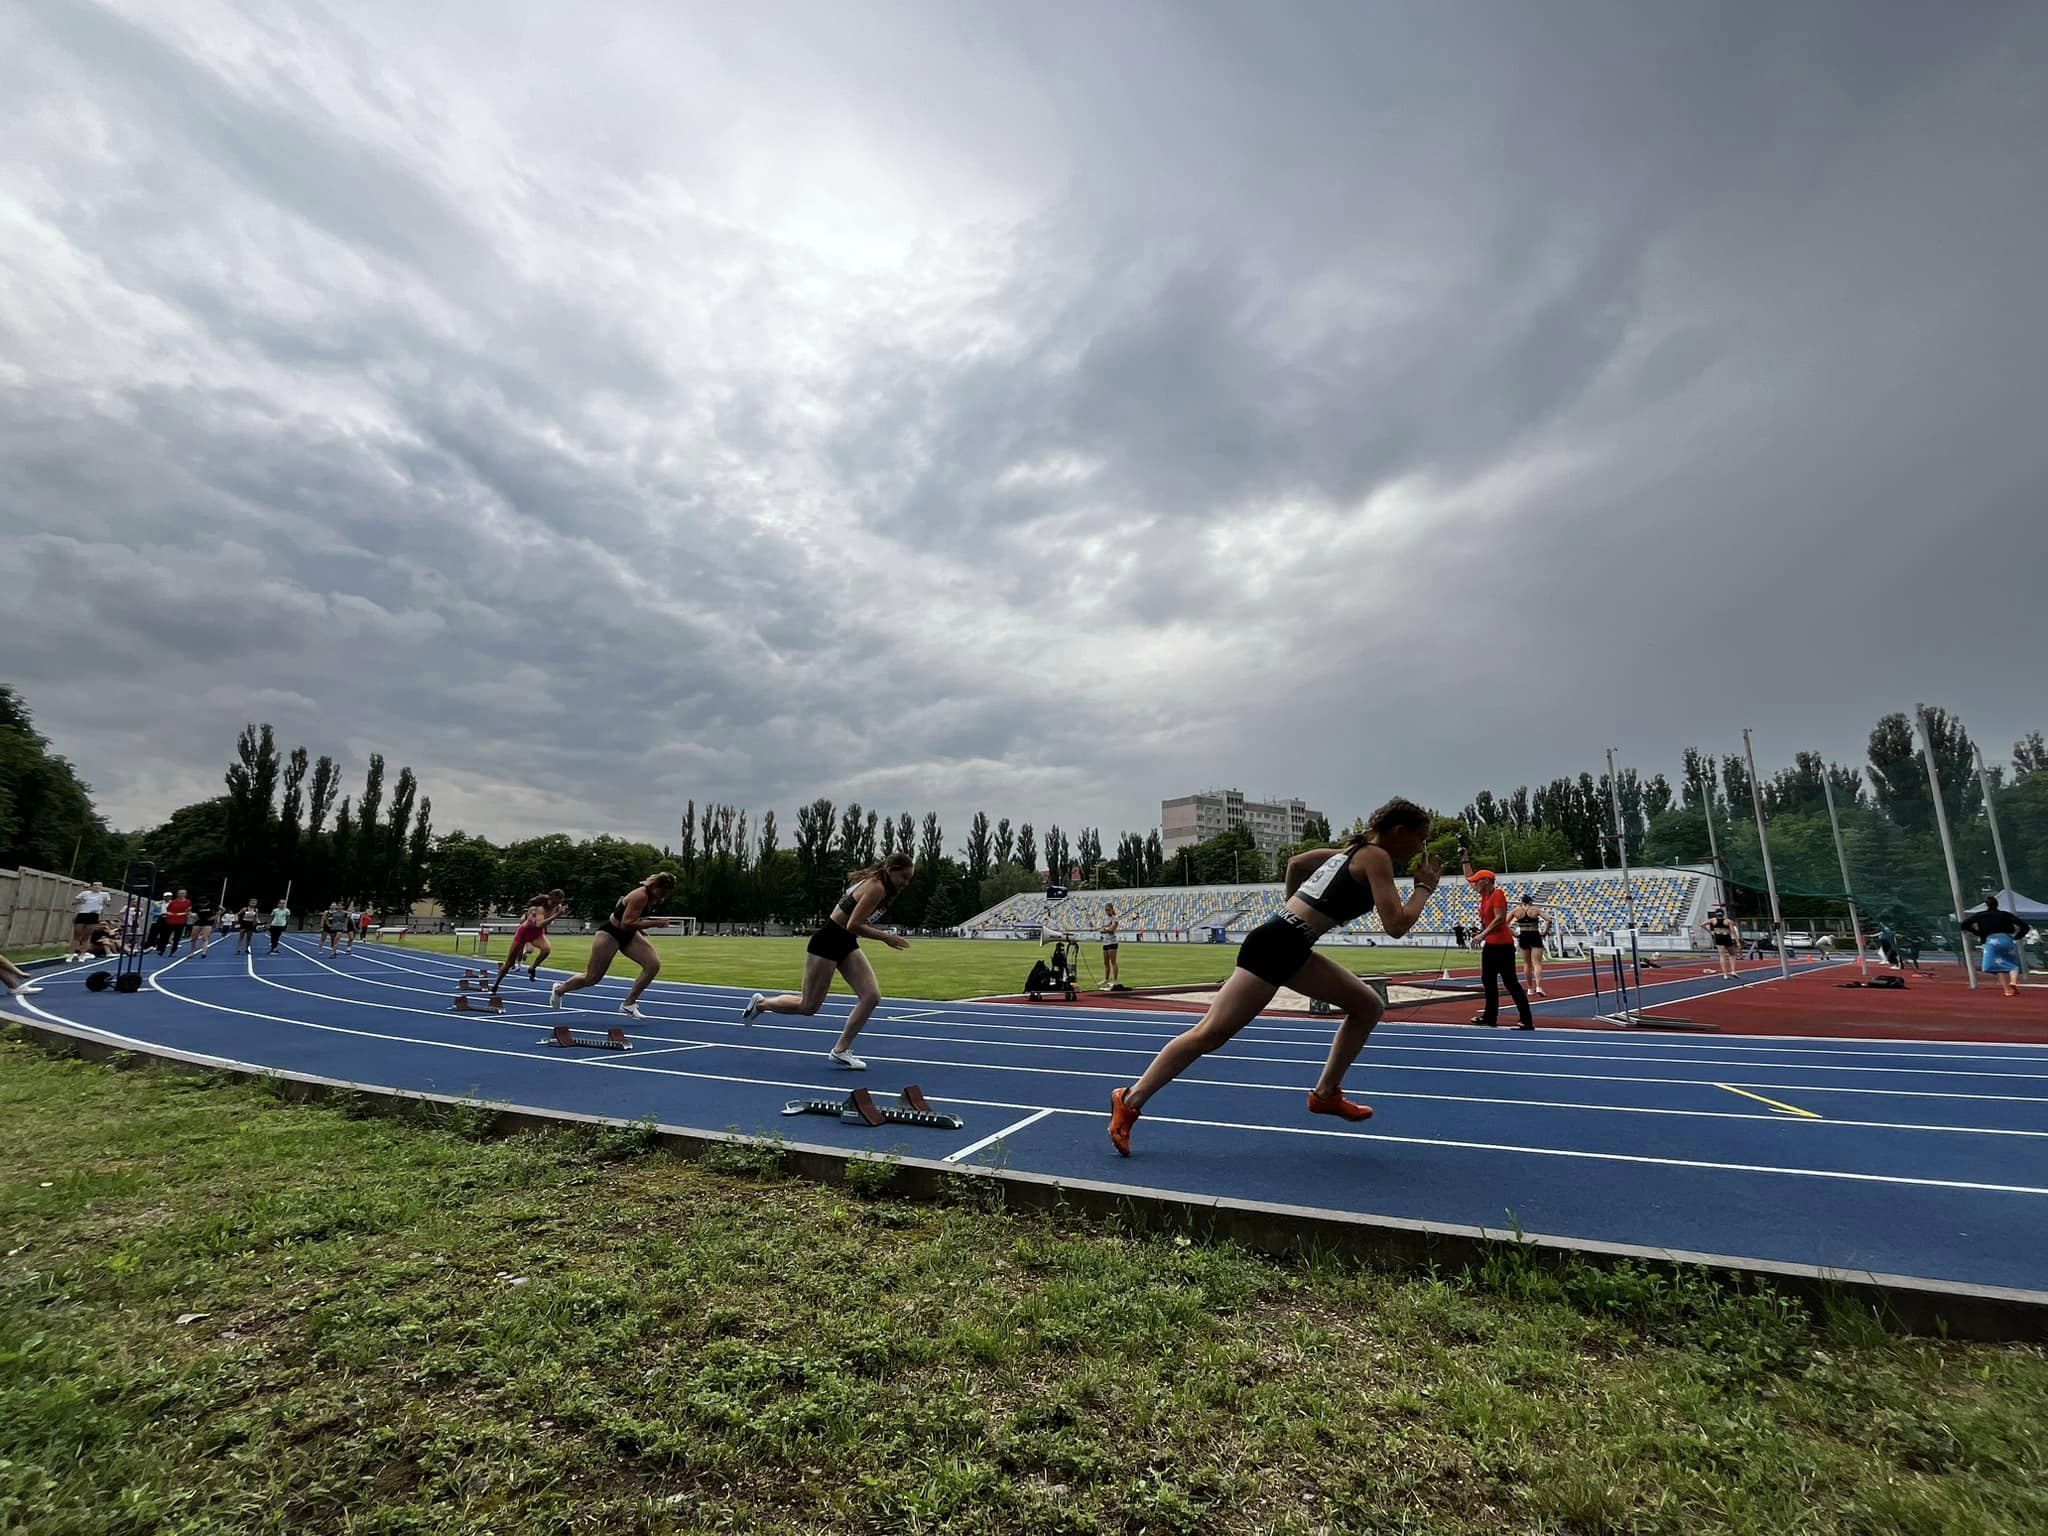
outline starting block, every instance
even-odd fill
[[[550,1037],[541,1042],[552,1047],[573,1048],[630,1050],[632,1046],[622,1027],[611,1027],[603,1037],[576,1033],[568,1025],[556,1025]]]
[[[487,979],[476,970],[466,968],[462,977],[458,984],[460,990],[466,992],[487,990]]]
[[[919,1086],[914,1084],[903,1089],[897,1106],[884,1107],[876,1103],[871,1092],[864,1088],[854,1090],[843,1101],[821,1100],[790,1100],[782,1111],[783,1115],[815,1114],[831,1116],[848,1123],[861,1123],[873,1127],[889,1124],[903,1124],[950,1130],[963,1129],[964,1121],[961,1117],[935,1111]]]
[[[473,994],[467,991],[457,993],[451,1010],[461,1012],[477,1012],[488,1011],[501,1014],[506,1007],[504,996],[494,993],[488,994],[485,1000],[473,1006],[471,1000]]]

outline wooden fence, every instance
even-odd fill
[[[42,870],[23,868],[15,870],[0,870],[0,953],[42,945],[68,943],[71,937],[75,894],[91,882]],[[111,889],[107,905],[110,920],[119,915],[124,898],[118,889]]]

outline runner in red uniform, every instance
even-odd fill
[[[491,990],[495,994],[505,977],[519,962],[523,952],[530,946],[535,950],[528,971],[529,980],[533,980],[539,964],[552,953],[545,930],[564,908],[566,901],[565,893],[558,888],[530,899]]]

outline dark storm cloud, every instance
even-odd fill
[[[3,669],[127,824],[214,789],[235,728],[255,716],[360,770],[369,750],[416,767],[442,826],[668,835],[686,797],[792,809],[817,794],[943,813],[953,842],[973,807],[1063,826],[1146,827],[1162,795],[1223,781],[1356,813],[1394,787],[1440,801],[1592,765],[1609,741],[1652,769],[1690,742],[1854,752],[1872,715],[1925,696],[1954,705],[1989,742],[2044,723],[1983,653],[1984,623],[2026,613],[2048,464],[2044,446],[2043,14],[1991,6],[1289,8],[790,8],[773,19],[616,7],[603,29],[499,7],[162,15],[64,0],[3,24],[0,83],[24,122],[0,180],[0,576],[23,601]]]

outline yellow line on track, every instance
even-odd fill
[[[1724,1083],[1717,1083],[1716,1086],[1735,1094],[1743,1096],[1764,1104],[1774,1109],[1791,1115],[1815,1119],[1824,1118],[1816,1112],[1794,1106]]]

